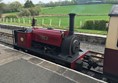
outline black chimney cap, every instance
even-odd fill
[[[75,16],[77,14],[73,13],[69,13],[69,15],[71,15]]]

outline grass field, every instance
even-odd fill
[[[112,6],[112,4],[95,4],[91,5],[77,5],[63,6],[51,7],[47,7],[42,9],[41,14],[66,14],[70,13],[83,14],[93,14],[98,15],[96,14],[104,15],[108,15],[109,12]]]
[[[108,13],[109,13],[111,8],[113,4],[93,4],[89,5],[75,5],[63,6],[49,7],[42,7],[41,10],[40,14],[47,14],[45,15],[50,14],[66,14],[70,13],[83,14],[87,14],[102,15],[108,15]],[[10,15],[13,14],[11,15],[16,14],[19,12],[14,12],[16,13],[6,13],[3,15]]]
[[[109,18],[108,14],[112,6],[111,4],[96,4],[94,5],[75,5],[65,6],[49,7],[42,8],[41,14],[46,15],[52,14],[56,15],[59,14],[63,14],[74,13],[83,15],[87,14],[86,15],[90,14],[93,15],[102,15],[100,16],[76,16],[75,19],[75,31],[80,32],[91,33],[102,34],[102,35],[106,34],[106,31],[90,30],[81,29],[80,26],[82,26],[83,23],[88,20],[109,20]],[[54,16],[42,17],[38,16],[36,17],[37,21],[37,24],[38,26],[43,26],[57,28],[64,29],[68,29],[69,21],[69,20],[68,16]],[[30,19],[31,21],[31,18],[25,17],[24,18],[20,18],[20,24],[17,18],[15,21],[16,22],[9,22],[11,21],[5,22],[0,22],[2,23],[18,25],[23,26],[30,26],[29,21]],[[4,16],[12,14],[12,15],[14,14],[18,14],[16,13],[8,13],[3,15],[6,15]],[[42,20],[44,20],[44,24],[42,25]],[[23,19],[25,19],[25,23],[23,23]],[[61,20],[60,25],[59,24],[59,20]],[[51,19],[51,24],[50,22]]]

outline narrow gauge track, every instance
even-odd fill
[[[103,77],[103,72],[102,74],[103,68],[103,61],[104,57],[102,53],[101,53],[90,51],[90,53],[86,56],[88,57],[84,57],[87,59],[83,59],[84,63],[81,63],[85,65],[81,66],[80,64],[80,70],[77,71],[79,71],[86,74],[96,78],[98,79],[102,79]],[[0,43],[10,47],[13,48],[13,35],[11,33],[3,32],[4,31],[0,32],[1,37],[0,38]],[[89,60],[89,64],[94,64],[90,62],[92,61],[90,61],[92,57],[92,60],[95,60],[93,61],[98,63],[96,68],[92,67],[93,66],[88,66],[88,64],[87,64]],[[4,38],[6,39],[1,39]]]
[[[9,37],[13,37],[13,34],[8,33],[4,32],[0,32],[0,35],[4,35]]]
[[[2,32],[0,32],[1,37],[0,38],[0,43],[6,45],[10,47],[13,47],[13,35],[8,33]]]

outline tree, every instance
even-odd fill
[[[28,9],[24,9],[20,11],[19,16],[31,16],[31,14],[29,10]]]
[[[25,16],[38,16],[41,10],[40,7],[36,6],[38,7],[26,8],[24,8],[24,9],[20,11],[19,16],[22,16],[20,17]]]
[[[13,2],[9,4],[9,8],[10,8],[12,12],[19,12],[22,8],[22,4],[20,2],[16,1],[14,2]]]
[[[40,8],[41,7],[31,7],[33,8],[29,8],[29,10],[31,14],[31,16],[35,16],[39,15],[40,11],[41,11]]]
[[[24,5],[24,8],[28,8],[33,7],[35,6],[31,0],[27,0]]]

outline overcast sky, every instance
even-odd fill
[[[39,2],[40,1],[46,3],[51,2],[49,1],[54,1],[52,2],[57,1],[65,1],[63,0],[33,0],[31,1],[35,4]],[[27,0],[2,0],[3,2],[8,3],[15,1],[19,1],[19,2],[23,3]]]

